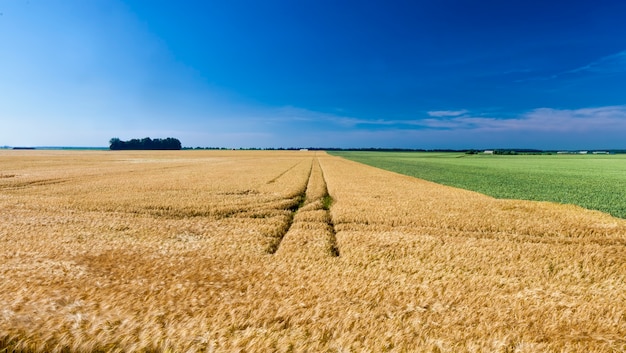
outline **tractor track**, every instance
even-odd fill
[[[318,159],[316,157],[316,160],[319,165],[324,185],[325,192],[322,201],[323,208],[326,212],[327,225],[329,230],[328,245],[329,252],[332,257],[336,257],[340,256],[340,252],[338,247],[336,235],[336,230],[330,210],[333,200],[328,191],[327,183],[324,174],[323,169],[320,164]]]
[[[289,245],[279,252],[286,254],[297,252],[305,256],[325,256],[338,257],[340,253],[337,243],[336,231],[330,210],[333,200],[329,194],[326,181],[318,158],[313,158],[306,182],[306,187],[295,198],[294,207],[289,208],[290,213],[286,223],[273,238],[266,250],[270,254],[276,254],[286,238]],[[308,229],[305,234],[301,233],[303,228]]]
[[[284,225],[272,239],[265,251],[269,254],[275,254],[279,247],[282,241],[285,236],[289,231],[293,225],[295,216],[303,205],[306,198],[306,194],[311,176],[313,166],[312,162],[306,181],[305,186],[302,191],[292,198],[293,202],[291,203],[291,207],[286,209],[290,212]],[[292,169],[296,167],[300,163],[298,163],[269,182],[273,182]]]

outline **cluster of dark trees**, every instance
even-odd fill
[[[181,150],[182,148],[181,142],[178,139],[169,137],[164,139],[158,139],[160,138],[152,139],[147,137],[142,139],[132,139],[128,141],[123,141],[118,138],[113,138],[109,141],[111,150]]]

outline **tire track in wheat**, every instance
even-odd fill
[[[298,166],[298,165],[303,162],[298,162],[293,165],[279,174],[275,177],[268,181],[267,184],[271,184],[275,182],[280,178]]]
[[[303,204],[294,217],[291,226],[285,234],[277,255],[285,257],[306,258],[321,258],[330,256],[335,257],[339,256],[339,250],[337,245],[335,228],[330,212],[330,206],[333,200],[329,195],[319,160],[317,158],[313,161]]]
[[[272,237],[266,251],[269,254],[273,254],[277,252],[283,240],[283,239],[292,227],[296,216],[306,201],[306,196],[311,177],[313,166],[313,162],[306,180],[304,189],[294,196],[290,205],[287,209],[288,213],[286,221],[277,231]],[[278,178],[297,166],[297,164],[276,178],[272,182]]]
[[[319,165],[319,160],[316,159],[318,163],[324,184],[324,189],[325,191],[322,200],[323,207],[326,212],[327,219],[327,223],[329,227],[328,246],[329,251],[331,256],[338,257],[340,254],[337,242],[336,233],[337,233],[336,228],[334,224],[330,210],[333,200],[328,191],[327,182],[320,164]]]

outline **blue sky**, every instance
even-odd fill
[[[626,147],[626,2],[617,0],[569,1],[424,0],[420,1],[349,1],[305,0],[229,1],[0,0],[0,146],[107,146],[109,138],[178,137],[185,146],[256,147],[309,147],[490,148],[598,149]]]

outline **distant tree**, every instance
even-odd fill
[[[113,138],[111,138],[109,142],[110,144],[110,149],[113,150],[118,150],[122,149],[122,143],[123,143],[119,138],[115,137]]]
[[[494,154],[499,155],[515,155],[519,154],[517,152],[513,150],[503,149],[499,149],[494,151]]]
[[[113,138],[109,141],[111,150],[178,150],[182,149],[182,144],[178,139],[169,137],[165,139],[153,139],[146,137],[142,139],[132,139],[128,141],[123,141],[118,138]]]
[[[145,149],[153,149],[153,142],[151,138],[150,137],[146,137],[142,139],[140,143]]]

